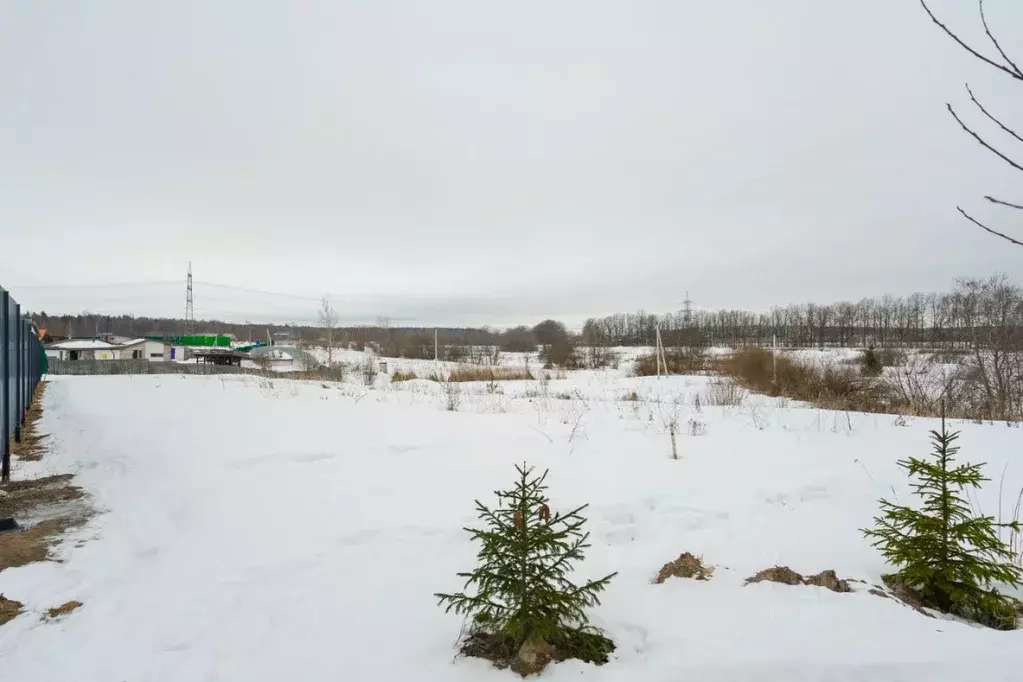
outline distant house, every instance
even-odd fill
[[[44,349],[48,358],[67,361],[90,360],[111,360],[128,359],[162,361],[168,354],[168,346],[162,342],[143,339],[128,340],[122,343],[112,343],[106,340],[94,339],[72,339],[47,345]]]
[[[93,339],[72,339],[55,343],[45,347],[46,356],[53,359],[70,361],[87,360],[112,360],[120,358],[117,346],[105,341]]]
[[[158,340],[139,338],[140,339],[129,340],[118,345],[119,359],[143,359],[153,361],[164,361],[170,354],[170,345]]]

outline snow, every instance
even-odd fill
[[[0,572],[0,592],[25,603],[27,612],[0,628],[0,679],[21,682],[199,682],[514,680],[485,661],[454,657],[461,619],[438,608],[432,593],[462,587],[455,573],[473,567],[476,548],[461,527],[475,523],[474,498],[492,502],[492,491],[512,484],[517,461],[548,469],[552,503],[560,509],[587,502],[592,544],[580,578],[619,571],[591,618],[619,645],[613,660],[602,668],[569,661],[548,667],[543,680],[842,682],[1017,680],[1023,661],[1023,632],[997,632],[946,619],[931,619],[859,587],[851,594],[765,583],[743,587],[744,578],[779,563],[806,574],[832,568],[842,577],[876,583],[887,567],[858,530],[871,524],[878,496],[910,495],[896,459],[927,450],[932,420],[910,419],[903,428],[891,416],[838,413],[791,406],[784,401],[749,395],[739,407],[694,407],[693,398],[707,390],[705,377],[627,378],[620,371],[593,371],[542,382],[503,382],[495,394],[481,384],[463,384],[459,412],[446,412],[441,387],[429,381],[330,384],[244,376],[53,377],[45,395],[44,428],[53,451],[39,463],[18,463],[14,478],[72,471],[101,512],[59,546],[60,563],[40,563]],[[988,462],[989,483],[975,503],[997,516],[1001,470],[1005,510],[1023,485],[1023,429],[959,423],[963,459]],[[684,551],[700,554],[718,569],[711,581],[650,582],[661,566]],[[43,611],[73,598],[85,606],[57,622],[41,621]],[[666,425],[678,410],[680,460],[672,460]],[[688,436],[690,418],[706,425],[706,436]],[[217,416],[215,420],[188,413],[195,404]],[[621,399],[635,390],[641,401]]]
[[[75,340],[69,340],[49,345],[46,349],[61,350],[92,350],[111,349],[118,346],[102,341],[90,339],[79,339]]]

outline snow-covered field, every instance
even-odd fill
[[[461,620],[437,607],[433,593],[462,587],[455,573],[473,567],[476,550],[461,527],[475,522],[473,498],[492,502],[492,491],[513,482],[515,462],[549,469],[550,496],[558,508],[587,502],[592,547],[579,571],[589,577],[619,571],[591,618],[618,644],[613,660],[602,668],[570,661],[549,667],[541,679],[647,681],[1006,681],[1023,679],[1023,632],[997,632],[945,619],[931,619],[866,591],[887,568],[857,529],[870,525],[878,497],[910,494],[895,459],[928,451],[929,420],[911,419],[901,427],[889,416],[826,412],[752,395],[733,408],[707,405],[705,377],[627,378],[620,372],[579,372],[551,382],[505,382],[493,393],[480,383],[460,386],[458,412],[448,412],[442,386],[425,380],[368,387],[243,376],[54,377],[46,392],[43,422],[51,450],[41,463],[18,465],[15,477],[73,471],[101,512],[59,547],[60,563],[40,563],[0,572],[0,591],[25,603],[26,612],[0,629],[0,681],[81,682],[479,681],[516,679],[481,660],[454,658]],[[988,462],[991,482],[976,502],[987,513],[998,514],[999,478],[1007,462],[1002,503],[1006,510],[1023,484],[1023,429],[962,423],[962,458]],[[834,568],[840,577],[867,581],[851,594],[765,583],[743,586],[744,579],[777,563],[807,574]],[[660,567],[687,550],[718,567],[712,580],[650,583]],[[40,613],[73,598],[85,605],[62,620],[43,622]],[[666,422],[680,421],[679,460],[672,460]],[[689,419],[700,423],[705,435],[690,435]],[[641,400],[621,399],[634,390]]]

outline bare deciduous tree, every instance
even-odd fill
[[[338,320],[336,311],[333,307],[328,296],[324,295],[321,301],[321,306],[319,310],[319,318],[320,326],[324,331],[326,336],[327,352],[327,362],[328,366],[333,366],[333,355],[334,331],[338,325]]]
[[[930,8],[925,0],[920,0],[922,6],[934,23],[968,53],[983,63],[996,69],[1019,83],[1023,83],[1023,71],[1007,53],[990,28],[984,11],[984,0],[978,0],[978,7],[981,23],[986,36],[997,53],[997,57],[989,57],[966,42],[939,19]],[[948,111],[962,129],[972,137],[977,143],[1016,170],[1023,172],[1023,162],[1017,161],[1009,154],[997,148],[988,138],[978,133],[966,123],[950,102],[946,104]],[[993,113],[981,103],[967,83],[966,88],[970,101],[988,121],[993,123],[1004,133],[1012,137],[1016,142],[1023,143],[1023,137]],[[1023,242],[990,227],[969,213],[960,206],[956,209],[971,223],[992,234],[1019,246],[1023,246]],[[1023,210],[1022,200],[1008,201],[988,195],[984,198],[992,204],[1017,210]]]

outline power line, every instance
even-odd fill
[[[180,280],[169,280],[165,281],[127,282],[118,283],[98,284],[58,284],[15,286],[10,287],[11,289],[28,290],[84,289],[154,286],[159,286],[180,285]]]
[[[140,287],[149,286],[180,286],[180,280],[128,282],[97,284],[56,284],[21,286],[13,286],[9,289],[32,290],[69,290]],[[193,279],[193,284],[197,285],[246,293],[305,301],[321,302],[322,296],[316,296],[272,291],[264,289],[246,287]]]
[[[205,281],[197,280],[196,283],[206,287],[211,287],[261,295],[266,295],[284,298],[307,301],[321,301],[321,296],[312,296],[293,294],[289,294],[281,292],[276,292],[260,289],[214,283]]]

